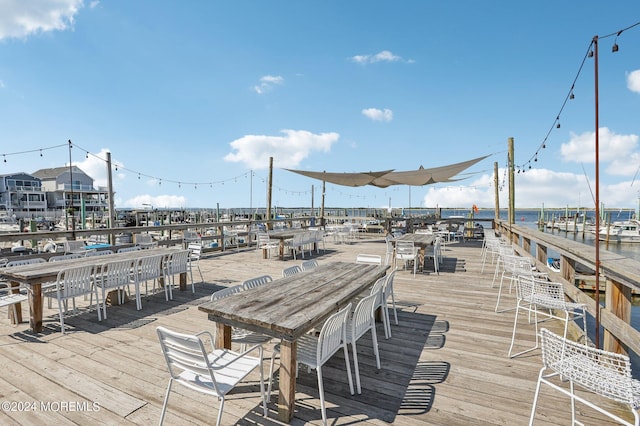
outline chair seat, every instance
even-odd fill
[[[27,300],[28,298],[26,294],[18,293],[9,293],[0,297],[0,307],[4,307],[19,303]]]

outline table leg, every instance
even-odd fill
[[[15,306],[15,318],[13,313],[13,309],[9,309],[9,313],[12,325],[13,324],[20,324],[22,321],[22,314],[21,303],[17,303]],[[9,286],[12,287],[16,287],[10,292],[15,293],[19,293],[19,283],[15,282],[9,282]]]
[[[215,338],[216,340],[214,344],[216,348],[220,348],[231,349],[231,327],[222,323],[216,322],[216,333]]]
[[[284,258],[285,244],[284,239],[280,239],[279,246],[279,260],[284,260]]]
[[[181,272],[179,275],[179,290],[182,291],[186,291],[187,289],[187,272]]]
[[[43,302],[41,284],[39,283],[33,283],[29,292],[30,318],[30,325],[31,329],[34,333],[38,333],[42,332],[43,326],[42,322],[43,308]]]
[[[278,419],[283,422],[289,423],[293,417],[295,402],[296,368],[297,370],[296,353],[296,342],[292,341],[282,340],[280,348],[279,392],[278,405]]]

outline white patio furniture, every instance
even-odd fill
[[[395,249],[393,242],[393,236],[389,233],[385,238],[386,251],[384,264],[389,265],[391,261],[394,257]]]
[[[300,265],[302,271],[306,271],[317,267],[319,265],[318,264],[317,260],[313,259],[305,261]]]
[[[547,278],[549,274],[542,272],[536,271],[532,265],[528,257],[515,255],[501,255],[500,258],[503,265],[503,270],[501,276],[495,309],[495,312],[507,312],[516,308],[510,308],[499,310],[500,301],[503,291],[503,285],[505,277],[509,282],[509,292],[511,292],[513,284],[517,281],[518,277],[523,276],[537,278]]]
[[[63,334],[65,333],[64,316],[68,311],[68,303],[71,299],[73,311],[76,311],[75,297],[90,295],[92,300],[94,288],[94,266],[83,266],[64,269],[58,273],[56,283],[55,291],[44,292],[43,296],[48,297],[52,297],[57,300],[61,330]],[[102,319],[101,311],[98,305],[97,310],[98,322]]]
[[[543,328],[540,332],[543,365],[539,374],[529,424],[533,426],[541,385],[545,384],[569,397],[572,414],[572,424],[580,424],[576,419],[576,401],[586,405],[622,424],[630,426],[640,424],[640,381],[633,379],[631,369],[629,357],[568,340]],[[592,400],[588,393],[578,393],[574,391],[576,385],[580,388],[597,395],[626,405],[633,415],[633,423],[597,405],[596,401]],[[568,381],[568,388],[564,384]]]
[[[133,268],[135,261],[130,259],[122,260],[104,263],[95,277],[95,291],[97,308],[103,310],[103,317],[107,319],[106,304],[106,295],[109,290],[116,290],[119,304],[124,303],[125,290],[134,282],[133,274]]]
[[[272,277],[269,275],[263,275],[256,277],[243,281],[242,286],[243,289],[246,290],[260,286],[273,281]]]
[[[365,334],[371,330],[373,350],[376,358],[376,365],[379,370],[381,367],[376,331],[375,312],[376,299],[380,296],[376,294],[370,294],[359,301],[353,313],[347,320],[346,333],[347,343],[352,345],[352,349],[354,364],[354,372],[356,379],[356,385],[357,393],[361,395],[361,387],[356,342]]]
[[[220,402],[216,425],[221,425],[224,404],[226,395],[249,374],[257,368],[260,372],[260,391],[262,399],[263,416],[267,417],[267,411],[262,362],[262,348],[259,344],[241,353],[237,353],[226,349],[215,349],[213,343],[213,336],[207,332],[203,332],[193,335],[178,333],[162,327],[158,327],[157,331],[161,346],[170,375],[159,423],[163,424],[170,393],[174,382],[192,390],[216,397]],[[210,349],[206,347],[203,337],[207,338],[210,342]],[[250,356],[252,352],[257,352],[257,356]]]
[[[382,263],[382,259],[380,255],[366,254],[362,253],[364,254],[357,254],[356,259],[356,263],[365,264],[370,264],[381,265]]]
[[[353,396],[354,391],[348,352],[346,341],[346,329],[347,319],[351,311],[351,303],[328,318],[323,325],[321,330],[319,336],[308,334],[301,337],[297,343],[297,362],[316,370],[317,374],[323,426],[327,424],[327,420],[323,385],[322,366],[337,352],[341,349],[343,350],[350,392]]]
[[[283,269],[282,274],[283,277],[288,277],[295,274],[302,272],[302,270],[300,266],[296,265],[294,266]]]
[[[520,275],[516,283],[516,293],[517,301],[511,342],[508,354],[512,358],[539,348],[538,329],[538,315],[542,315],[546,319],[556,319],[564,322],[563,338],[567,337],[568,326],[571,321],[582,320],[581,328],[583,341],[586,341],[586,305],[567,301],[564,292],[563,284],[534,278],[530,276]],[[535,346],[512,354],[520,312],[526,312],[530,322],[532,315],[535,328]]]
[[[193,289],[194,293],[195,291],[193,276],[193,271],[195,267],[198,270],[201,280],[200,282],[204,282],[203,274],[200,268],[199,261],[202,255],[202,245],[198,243],[189,243],[187,247],[189,252],[188,263],[188,268]]]
[[[138,310],[142,309],[141,294],[141,284],[145,282],[145,294],[148,294],[148,282],[153,281],[153,290],[154,290],[160,278],[164,278],[164,272],[162,269],[162,263],[165,255],[153,255],[140,258],[134,267],[134,280],[136,291],[136,304]],[[169,286],[164,286],[165,297],[168,302],[170,297],[169,292]]]
[[[8,307],[11,311],[11,315],[17,327],[17,305],[24,301],[28,301],[28,297],[24,288],[17,286],[14,287],[10,286],[8,282],[2,281],[0,283],[0,308]]]
[[[189,250],[177,250],[169,254],[164,260],[164,264],[165,288],[167,288],[171,300],[172,298],[172,291],[175,284],[175,278],[181,274],[185,274],[191,270],[189,263],[190,263],[190,255],[193,253]],[[195,283],[191,278],[192,293],[195,293]]]
[[[271,240],[267,232],[258,232],[256,235],[256,256],[261,252],[266,251],[268,259],[271,255],[271,251],[275,250],[277,251],[279,247],[279,242],[275,240]]]
[[[117,253],[121,253],[138,251],[142,249],[141,247],[137,246],[129,246],[131,247],[126,247],[118,249],[117,248]]]
[[[419,254],[417,249],[415,246],[413,241],[407,241],[397,240],[395,250],[396,254],[395,255],[396,262],[401,260],[404,264],[406,269],[408,264],[413,263],[413,274],[415,278]]]

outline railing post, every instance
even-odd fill
[[[605,307],[602,309],[606,309],[627,323],[631,322],[631,289],[623,284],[608,279],[606,280],[605,301]],[[628,354],[628,350],[619,339],[618,339],[605,328],[603,342],[603,349],[609,351],[620,353]]]

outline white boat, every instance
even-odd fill
[[[625,221],[617,221],[608,226],[601,226],[599,234],[599,240],[607,240],[611,242],[632,243],[640,243],[640,221],[635,219],[630,219]]]
[[[13,233],[20,232],[20,227],[18,223],[14,217],[7,215],[0,215],[0,233]]]

